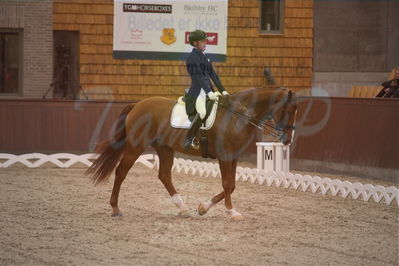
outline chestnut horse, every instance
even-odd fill
[[[159,178],[167,190],[176,206],[180,209],[179,216],[189,216],[189,212],[182,199],[173,186],[171,171],[173,164],[175,151],[194,156],[201,156],[201,152],[195,150],[185,151],[184,145],[187,129],[175,129],[170,126],[171,110],[177,102],[163,97],[152,97],[136,103],[128,105],[122,112],[116,124],[112,139],[98,144],[96,150],[100,155],[86,172],[92,176],[93,182],[97,184],[106,181],[116,167],[114,184],[110,201],[112,208],[112,216],[122,216],[121,212],[118,206],[118,197],[121,185],[130,169],[141,154],[151,145],[159,155]],[[294,125],[297,111],[297,106],[295,93],[287,89],[262,89],[245,90],[226,97],[219,97],[219,106],[213,127],[207,132],[208,144],[208,154],[218,160],[221,174],[223,191],[215,196],[208,203],[201,203],[198,207],[198,214],[203,215],[214,205],[224,199],[226,210],[232,219],[237,220],[242,219],[242,215],[233,208],[231,195],[235,188],[235,177],[237,161],[255,138],[257,130],[276,129],[282,142],[287,145],[291,143],[295,129]]]

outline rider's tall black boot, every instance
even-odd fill
[[[199,150],[199,141],[196,141],[196,137],[203,121],[198,114],[197,114],[192,122],[192,123],[188,131],[186,140],[184,146],[185,149],[188,150],[190,149]]]

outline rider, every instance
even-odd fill
[[[184,145],[185,149],[190,149],[190,148],[198,150],[199,146],[194,141],[200,127],[206,115],[206,97],[213,101],[217,100],[219,94],[214,92],[212,84],[210,80],[212,81],[223,95],[230,95],[224,88],[217,74],[213,68],[209,58],[204,53],[206,46],[206,39],[207,37],[205,32],[201,30],[195,30],[189,34],[189,41],[193,48],[187,59],[186,64],[187,70],[190,75],[192,81],[191,86],[185,96],[186,108],[186,112],[190,119],[194,117],[187,135],[187,138]]]

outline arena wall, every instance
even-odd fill
[[[398,100],[389,99],[343,98],[300,97],[299,114],[294,142],[291,146],[291,169],[318,172],[335,173],[381,179],[399,183],[399,141],[396,135],[399,131]],[[60,152],[64,152],[81,154],[93,151],[96,142],[109,138],[112,127],[117,119],[120,112],[128,102],[96,101],[84,101],[4,100],[0,100],[0,152],[16,154],[39,152],[50,154]],[[244,159],[256,162],[256,147],[254,142]]]
[[[327,172],[337,174],[343,174],[368,177],[399,182],[399,142],[397,135],[399,131],[398,100],[393,99],[321,97],[302,97],[299,109],[299,116],[297,120],[297,129],[294,143],[291,148],[291,167],[298,170]]]

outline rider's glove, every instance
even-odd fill
[[[229,94],[227,91],[223,91],[222,94],[224,96],[228,96]]]
[[[207,94],[210,100],[215,101],[219,100],[218,99],[218,94],[214,92],[210,91],[212,92],[210,92]]]

